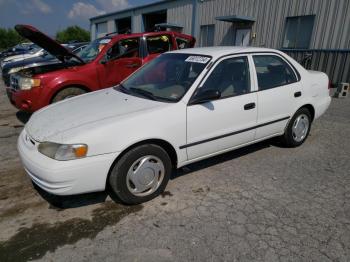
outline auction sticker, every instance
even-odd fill
[[[199,63],[206,64],[210,59],[209,57],[201,56],[190,56],[184,61],[189,62]]]

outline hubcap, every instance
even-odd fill
[[[138,196],[145,196],[149,195],[153,193],[158,189],[162,182],[164,177],[165,171],[164,165],[162,161],[157,157],[152,155],[148,155],[140,158],[133,163],[129,169],[127,175],[127,179],[126,181],[128,189],[133,195]]]
[[[309,119],[307,115],[303,114],[300,114],[295,120],[293,124],[292,130],[292,134],[293,138],[296,142],[300,142],[304,140],[308,132],[309,128]]]

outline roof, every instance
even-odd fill
[[[101,18],[107,17],[112,15],[116,15],[122,13],[136,10],[140,9],[157,5],[164,3],[175,1],[177,0],[161,0],[152,3],[141,5],[120,10],[113,12],[108,13],[93,17],[89,19],[90,21]]]
[[[280,51],[273,49],[265,48],[253,47],[231,46],[218,46],[214,47],[208,47],[190,48],[173,51],[169,52],[170,53],[183,53],[201,55],[208,55],[213,57],[214,59],[225,55],[232,55],[241,53],[252,52],[269,52],[273,51],[274,52],[281,53]]]
[[[220,16],[215,18],[216,20],[228,22],[255,22],[256,20],[255,18],[248,16],[232,15],[228,16]]]

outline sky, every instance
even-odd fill
[[[29,24],[50,35],[54,36],[58,30],[61,30],[71,25],[77,25],[89,30],[90,23],[89,18],[98,15],[120,10],[131,7],[159,1],[157,0],[83,0],[78,1],[66,0],[0,0],[0,27],[12,28],[17,24]]]

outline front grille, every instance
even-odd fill
[[[19,84],[19,76],[15,75],[17,74],[13,74],[11,75],[10,76],[10,85],[11,89],[15,90],[16,91],[20,89]]]
[[[6,86],[9,87],[10,85],[10,75],[9,74],[5,74],[4,76],[3,74],[3,80]]]

